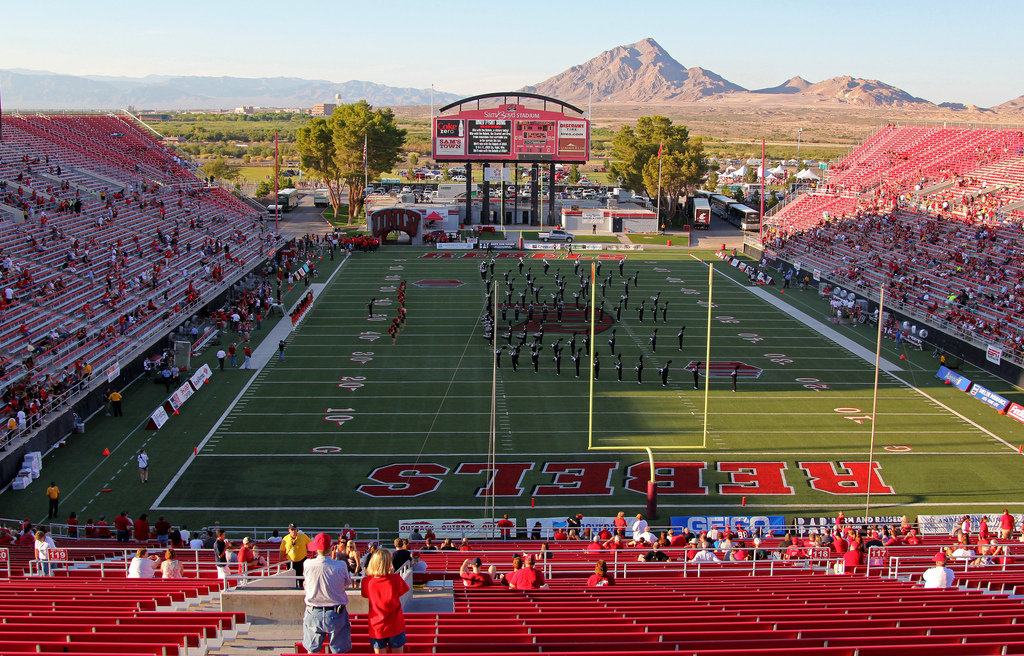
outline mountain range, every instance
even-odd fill
[[[585,103],[590,99],[596,102],[636,102],[659,103],[692,102],[720,102],[750,104],[820,105],[824,104],[853,105],[865,107],[979,109],[972,106],[949,103],[937,105],[884,82],[848,76],[840,76],[814,83],[796,76],[775,87],[748,90],[705,68],[684,66],[677,61],[654,40],[648,38],[633,44],[613,48],[582,64],[574,66],[540,83],[521,89],[576,103]],[[1024,112],[1024,96],[992,109],[999,111]]]
[[[352,102],[364,99],[374,106],[407,105],[428,105],[431,101],[431,90],[393,87],[357,80],[342,83],[289,77],[257,78],[186,76],[148,76],[144,78],[63,75],[46,71],[13,70],[0,70],[3,107],[11,109],[106,109],[134,107],[148,109],[178,110],[201,109],[230,109],[245,105],[264,107],[309,107],[316,103],[334,103],[338,94],[343,102]],[[434,102],[442,105],[461,98],[456,94],[434,91]]]
[[[587,102],[646,103],[711,103],[810,106],[849,106],[912,109],[937,109],[1024,114],[1024,95],[990,109],[956,103],[935,104],[882,81],[842,75],[814,83],[796,75],[775,87],[748,90],[703,67],[684,67],[650,37],[629,45],[619,46],[534,85],[519,89],[582,105]],[[208,109],[228,109],[244,105],[264,107],[306,107],[323,102],[366,100],[375,106],[428,105],[431,101],[431,90],[395,87],[355,80],[343,83],[290,77],[256,78],[151,75],[143,78],[63,75],[46,71],[14,69],[0,71],[3,107],[17,109],[106,109],[132,107],[163,110]],[[439,106],[461,99],[461,95],[434,90],[433,103]]]

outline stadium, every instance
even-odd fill
[[[304,602],[279,541],[289,526],[352,540],[356,573],[369,546],[407,538],[419,564],[400,570],[412,590],[405,604],[406,651],[461,654],[680,652],[695,654],[997,654],[1024,652],[1018,632],[1022,521],[1017,466],[1024,445],[1019,244],[1024,211],[1024,135],[1019,128],[886,124],[828,168],[820,185],[790,198],[735,250],[515,243],[515,249],[397,245],[380,235],[351,236],[327,229],[279,233],[255,206],[199,178],[195,168],[129,113],[3,115],[0,149],[4,315],[0,328],[6,410],[0,505],[3,521],[4,653],[170,654],[304,652],[296,626]],[[160,555],[177,544],[184,579],[138,581],[127,578],[145,546]],[[372,619],[357,591],[349,591],[354,653],[368,653]],[[514,555],[535,559],[546,586],[504,589]],[[482,589],[463,585],[467,557],[493,567],[495,585]],[[31,529],[41,524],[54,536],[51,555],[41,560]],[[615,584],[587,586],[601,560]],[[222,561],[216,530],[225,530],[235,562]],[[928,585],[936,567],[956,576],[954,585]]]

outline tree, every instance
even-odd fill
[[[744,182],[751,184],[757,182],[758,180],[757,174],[758,172],[757,168],[752,167],[748,167],[746,172],[744,176]]]
[[[580,174],[579,169],[577,164],[573,164],[570,169],[568,176],[568,184],[573,185],[577,185],[580,179]]]
[[[414,152],[409,155],[409,163],[411,168],[415,169],[419,162],[419,158],[418,154]]]
[[[401,150],[406,138],[406,130],[398,127],[391,109],[374,109],[363,99],[356,103],[342,105],[336,108],[330,119],[332,125],[335,150],[341,176],[349,188],[350,220],[361,213],[363,204],[362,193],[364,186],[364,167],[363,163],[364,143],[366,144],[366,176],[374,178],[387,171],[391,171],[401,158]]]
[[[206,176],[218,179],[233,180],[239,177],[240,173],[240,167],[229,165],[223,156],[219,156],[214,160],[203,165],[202,169]]]
[[[737,188],[733,192],[732,196],[734,200],[740,203],[744,203],[746,199],[743,191],[741,186],[737,186]]]
[[[388,109],[375,110],[365,100],[337,107],[329,119],[314,119],[297,131],[296,146],[302,158],[302,163],[312,177],[319,178],[329,190],[331,205],[337,214],[342,188],[348,186],[350,210],[350,221],[362,211],[362,193],[364,186],[364,138],[366,146],[366,172],[370,179],[392,169],[401,160],[401,151],[407,132],[397,127],[392,111]]]
[[[255,193],[256,198],[264,198],[269,197],[273,190],[271,185],[269,181],[265,180],[261,180],[258,184]]]
[[[699,186],[709,168],[705,160],[702,139],[696,138],[691,140],[685,126],[673,125],[671,119],[661,116],[638,118],[636,129],[625,125],[613,136],[612,148],[616,161],[611,165],[609,179],[622,181],[623,185],[635,190],[657,191],[659,187],[659,150],[661,151],[660,172],[662,207],[668,215],[674,214],[680,196]]]
[[[718,187],[719,177],[717,171],[711,171],[707,178],[703,188],[708,191],[715,192]]]
[[[310,177],[318,179],[328,189],[329,201],[336,216],[341,204],[341,193],[343,189],[343,182],[335,151],[333,126],[324,118],[314,118],[305,126],[298,129],[296,136],[296,145],[301,155],[301,164]]]

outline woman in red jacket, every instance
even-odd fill
[[[361,595],[369,600],[368,621],[369,636],[375,653],[403,653],[406,640],[404,617],[400,598],[410,590],[402,577],[392,571],[392,553],[386,549],[378,549],[371,558],[364,571],[365,576],[362,581]]]

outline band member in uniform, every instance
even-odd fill
[[[670,359],[664,366],[659,369],[659,372],[661,376],[663,386],[667,386],[667,383],[669,371],[669,366],[672,362]]]

